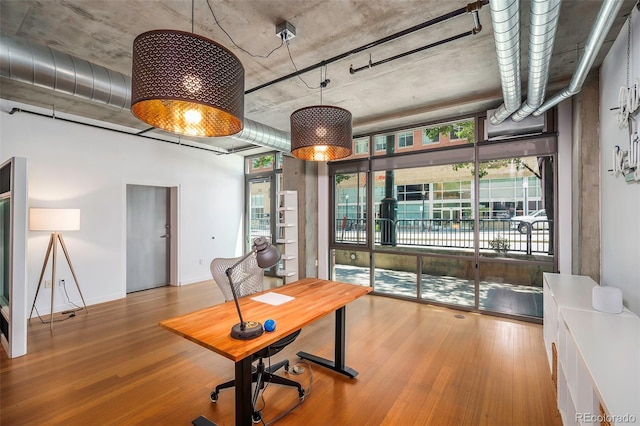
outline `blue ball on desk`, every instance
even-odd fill
[[[276,326],[275,320],[269,319],[265,321],[264,327],[267,332],[271,332],[275,330]]]

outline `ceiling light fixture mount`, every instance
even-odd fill
[[[195,34],[176,30],[156,30],[142,33],[134,40],[133,47],[131,110],[136,117],[154,127],[185,135],[205,137],[226,136],[240,132],[243,128],[244,106],[244,68],[238,58],[230,51],[216,42]]]
[[[287,21],[283,21],[276,26],[276,34],[282,41],[287,42],[292,39],[296,36],[296,32],[295,28],[292,24]]]

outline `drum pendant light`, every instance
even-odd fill
[[[326,65],[323,73],[321,68],[320,99],[320,105],[307,107],[296,110],[290,117],[291,143],[291,154],[300,159],[314,161],[329,161],[348,157],[352,152],[352,114],[345,109],[333,106],[324,106],[322,100],[323,89],[331,82],[326,76]]]
[[[243,130],[244,103],[244,69],[238,58],[226,48],[211,40],[192,33],[173,30],[156,30],[142,33],[134,40],[133,47],[131,110],[136,117],[154,127],[185,135],[207,137],[232,135]]]
[[[352,114],[345,109],[333,106],[326,106],[320,105],[302,108],[294,112],[290,117],[291,135],[291,153],[296,157],[304,160],[319,161],[329,161],[346,157],[352,154]]]

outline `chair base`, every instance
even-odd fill
[[[300,398],[303,399],[305,394],[304,388],[298,382],[273,374],[280,369],[284,367],[285,371],[289,371],[289,360],[281,361],[266,368],[262,358],[260,358],[257,366],[253,369],[252,376],[252,383],[257,383],[253,392],[252,405],[255,406],[260,390],[264,389],[265,383],[272,383],[287,386],[296,387]],[[235,387],[235,380],[231,380],[217,386],[210,394],[210,399],[213,403],[217,402],[220,390]],[[261,416],[259,412],[254,411],[253,418],[260,420]]]

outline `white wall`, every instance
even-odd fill
[[[0,105],[0,162],[15,155],[28,158],[29,207],[81,208],[81,231],[64,233],[64,238],[87,305],[126,297],[126,184],[133,184],[178,187],[178,284],[186,284],[210,279],[209,262],[215,257],[229,257],[241,254],[244,180],[243,158],[236,155],[218,155],[205,151],[94,128],[25,113],[8,114],[13,105],[37,112],[36,108],[1,100]],[[49,233],[29,231],[27,272],[29,311],[33,302],[49,237]],[[63,255],[59,252],[57,276],[66,280],[70,299],[76,302],[80,300]],[[35,306],[42,315],[50,312],[50,289],[42,289]],[[56,288],[54,312],[70,308],[60,288]],[[44,277],[51,277],[49,267]]]
[[[606,170],[612,168],[612,151],[615,144],[628,149],[629,139],[627,128],[619,129],[616,123],[616,112],[610,109],[618,106],[619,87],[627,85],[627,23],[618,35],[600,70],[600,142],[601,156],[600,160],[601,188],[601,284],[618,287],[622,290],[625,305],[636,314],[640,314],[640,182],[632,183],[625,183],[623,177],[616,177]],[[632,11],[632,45],[630,77],[630,85],[636,83],[640,84],[640,18],[638,10],[634,7]],[[636,114],[636,120],[640,120],[640,114]]]

